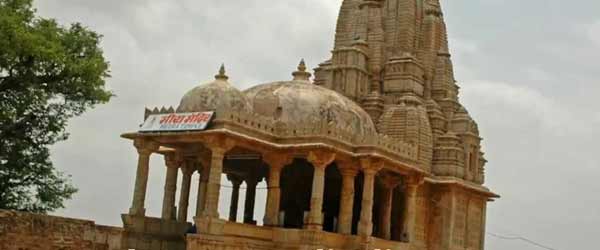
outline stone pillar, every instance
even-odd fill
[[[198,169],[199,177],[198,185],[197,198],[197,203],[196,216],[201,216],[203,209],[204,211],[206,196],[206,189],[209,176],[210,164],[210,160],[205,160],[207,161],[200,161],[202,162],[199,171]]]
[[[163,202],[162,209],[162,214],[161,218],[164,220],[175,220],[175,198],[177,187],[177,181],[178,169],[180,162],[174,154],[166,154],[165,157],[165,163],[167,168],[166,175],[164,190]]]
[[[232,194],[230,203],[229,214],[229,221],[236,222],[237,218],[238,203],[239,197],[239,191],[242,180],[235,176],[231,175],[227,175],[228,178],[231,182],[233,186]]]
[[[382,167],[382,162],[366,158],[367,159],[361,159],[361,165],[364,176],[363,193],[362,201],[361,206],[361,214],[359,223],[358,228],[358,234],[362,236],[371,236],[373,229],[372,215],[373,203],[374,188],[375,182],[375,176]]]
[[[325,170],[328,165],[335,159],[335,154],[321,151],[311,151],[309,155],[307,160],[313,165],[314,169],[313,183],[312,188],[312,192],[308,222],[305,228],[312,230],[322,230],[322,225],[323,221],[322,214],[322,207],[324,191],[325,182]]]
[[[212,146],[211,151],[210,167],[208,170],[208,180],[206,183],[206,194],[204,200],[204,209],[202,212],[202,216],[210,217],[215,218],[219,218],[219,197],[221,190],[221,175],[223,172],[223,161],[225,158],[225,153],[229,150],[219,146]]]
[[[351,234],[354,200],[354,194],[355,178],[358,172],[358,169],[352,166],[340,168],[340,170],[342,177],[342,185],[341,194],[338,223],[338,233],[343,234]]]
[[[379,221],[379,227],[380,237],[389,240],[391,237],[391,219],[392,205],[393,189],[384,186],[382,193],[382,202],[380,206],[381,211]]]
[[[285,155],[275,154],[270,155],[266,155],[263,159],[270,167],[267,182],[268,187],[267,200],[266,209],[265,207],[264,225],[269,226],[277,226],[280,224],[278,220],[279,219],[280,201],[281,194],[280,183],[281,172],[284,167],[292,162],[293,158]]]
[[[392,206],[393,192],[396,187],[400,184],[400,179],[394,176],[390,175],[382,175],[383,189],[383,201],[381,205],[381,214],[379,226],[379,230],[382,234],[383,238],[388,240],[391,239],[391,224]]]
[[[254,219],[254,213],[256,193],[256,187],[258,183],[258,179],[254,176],[250,176],[245,180],[247,189],[246,190],[246,194],[244,206],[244,223],[249,224],[256,224],[256,221]]]
[[[190,162],[186,162],[186,167],[181,168],[182,172],[182,179],[179,203],[177,220],[180,222],[186,222],[187,220],[189,201],[190,190],[191,182],[191,178],[194,171],[193,164]]]
[[[413,242],[416,218],[417,211],[416,210],[417,200],[416,202],[417,196],[418,187],[422,182],[424,178],[412,177],[408,177],[405,182],[405,186],[406,204],[404,212],[404,218],[402,240],[406,242]]]
[[[153,142],[151,142],[140,140],[135,140],[134,145],[138,152],[138,161],[136,175],[136,179],[134,188],[134,192],[131,206],[129,212],[130,215],[141,216],[145,216],[145,200],[147,188],[150,154],[158,149],[158,145]]]

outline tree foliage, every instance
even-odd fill
[[[108,102],[113,94],[105,89],[105,79],[109,76],[108,65],[99,46],[101,36],[76,22],[68,27],[59,25],[55,19],[37,17],[31,0],[0,0],[0,209],[9,209],[44,213],[65,207],[62,204],[76,192],[68,177],[54,168],[50,159],[49,146],[68,138],[65,129],[68,119],[79,115],[98,104]]]

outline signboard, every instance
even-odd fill
[[[150,115],[143,123],[139,131],[142,132],[158,132],[189,131],[204,130],[207,128],[208,124],[214,116],[213,110],[208,112],[180,113],[160,114]]]

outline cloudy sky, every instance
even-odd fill
[[[461,91],[461,99],[480,125],[489,162],[487,166],[487,185],[504,197],[488,206],[488,232],[511,236],[524,236],[558,250],[596,249],[600,222],[600,148],[597,144],[600,132],[600,0],[444,0],[443,4],[451,40],[451,50]],[[117,96],[110,102],[72,120],[69,127],[70,139],[53,147],[53,160],[58,168],[70,174],[80,191],[58,215],[94,219],[100,224],[121,225],[119,214],[128,211],[132,194],[137,153],[129,141],[119,138],[120,133],[134,130],[142,122],[144,106],[177,105],[181,96],[189,89],[212,78],[221,62],[225,62],[232,81],[241,89],[260,83],[288,78],[301,57],[312,67],[327,58],[332,47],[336,16],[341,0],[201,0],[128,0],[37,0],[36,5],[41,15],[56,18],[64,23],[79,21],[104,35],[102,45],[111,64],[112,77],[107,84]],[[153,158],[147,203],[149,215],[159,216],[164,176],[163,159]],[[532,250],[540,248],[518,241],[502,240],[488,235],[486,244],[489,250]]]

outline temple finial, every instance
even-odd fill
[[[229,77],[226,74],[225,68],[224,64],[221,64],[218,75],[215,75],[215,79],[217,80],[221,80],[225,81],[228,80]]]
[[[305,72],[306,70],[306,65],[304,59],[301,59],[300,63],[299,64],[297,69],[299,70],[297,71]]]
[[[296,71],[292,73],[293,77],[294,77],[293,80],[305,81],[309,81],[311,74],[308,72],[306,72],[306,65],[304,59],[301,59]]]

